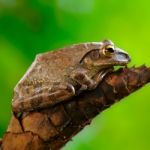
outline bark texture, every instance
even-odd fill
[[[27,113],[22,114],[18,119],[13,114],[9,125],[7,131],[3,137],[3,140],[1,146],[1,150],[40,150],[57,150],[64,146],[67,142],[71,140],[71,138],[75,135],[87,125],[89,125],[94,117],[104,110],[120,100],[124,97],[130,94],[136,90],[143,86],[150,81],[150,69],[144,66],[136,68],[133,67],[128,69],[129,68],[120,69],[106,76],[104,80],[101,83],[95,90],[91,91],[86,91],[78,96],[66,102],[58,104],[54,107],[49,108]]]

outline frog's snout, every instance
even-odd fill
[[[131,61],[131,57],[128,55],[126,57],[128,60],[129,63]]]
[[[122,61],[124,61],[124,60],[128,62],[132,61],[131,60],[131,58],[128,53],[123,53],[121,54],[123,58]]]
[[[118,52],[116,55],[116,60],[120,62],[121,63],[129,63],[131,60],[131,58],[128,53],[122,52]]]

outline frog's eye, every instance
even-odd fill
[[[112,46],[108,46],[105,48],[106,50],[107,51],[110,53],[114,53],[114,47]]]
[[[110,45],[106,46],[103,50],[103,54],[106,56],[108,56],[114,53],[114,46]]]
[[[107,50],[107,51],[111,53],[114,53],[114,49],[111,47],[105,49]]]

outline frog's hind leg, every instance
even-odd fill
[[[75,95],[75,91],[74,87],[70,84],[57,84],[59,85],[54,85],[51,89],[43,90],[40,94],[34,95],[34,96],[22,99],[20,99],[12,101],[12,109],[14,113],[17,113],[27,111],[32,111],[38,109],[44,108],[55,105],[56,104],[62,101],[68,100],[69,99],[73,96]]]

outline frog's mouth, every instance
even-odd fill
[[[101,59],[95,62],[95,66],[97,66],[103,68],[111,68],[113,66],[126,66],[131,60],[130,56],[126,53],[122,52],[118,51],[120,52],[116,52],[116,54],[112,56],[112,57],[107,59],[107,62],[106,59]]]
[[[115,62],[116,63],[106,65],[102,70],[102,72],[108,71],[107,72],[107,74],[113,72],[121,67],[127,67],[127,66],[129,62],[125,62],[127,61],[123,62],[117,62],[119,63]]]
[[[113,59],[111,59],[107,62],[110,62],[104,65],[106,68],[112,68],[114,66],[127,66],[127,65],[131,60],[131,59],[129,55],[125,53],[119,53],[121,52],[117,53],[117,55],[115,55]]]
[[[129,62],[130,61],[123,61],[121,62],[117,61],[119,62],[114,61],[116,62],[112,62],[108,64],[106,64],[104,65],[102,69],[101,67],[101,70],[107,70],[105,69],[113,70],[117,70],[114,68],[118,68],[120,65],[120,67],[123,66],[127,67],[127,66]]]

